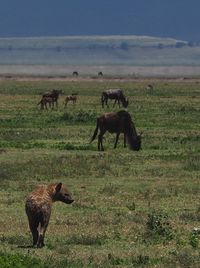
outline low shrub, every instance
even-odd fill
[[[166,214],[162,214],[160,213],[158,214],[154,212],[153,212],[149,214],[148,217],[146,224],[147,229],[147,233],[152,236],[157,236],[165,238],[167,240],[171,240],[173,237],[173,231],[168,219],[168,215]]]

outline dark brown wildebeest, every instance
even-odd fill
[[[77,96],[75,95],[69,95],[68,97],[67,95],[64,102],[66,108],[67,105],[69,101],[70,103],[70,101],[74,104],[75,104],[77,100]]]
[[[42,247],[44,246],[44,240],[46,229],[47,229],[51,213],[52,204],[56,201],[60,201],[70,205],[74,201],[71,196],[68,190],[60,183],[57,184],[43,185],[39,185],[37,189],[28,195],[27,200],[26,198],[25,208],[29,223],[29,226],[32,233],[33,241],[33,246]]]
[[[146,88],[148,90],[153,90],[153,88],[154,88],[152,84],[148,84]]]
[[[43,97],[51,97],[53,100],[53,106],[54,108],[54,103],[56,103],[56,107],[58,107],[58,102],[59,94],[63,93],[62,92],[62,90],[53,89],[52,91],[44,93],[42,96]]]
[[[98,71],[98,76],[102,77],[103,75],[104,74],[100,71],[99,73]]]
[[[74,76],[78,76],[80,74],[76,71],[74,71],[72,75]]]
[[[106,113],[101,116],[97,118],[96,128],[90,142],[92,142],[96,137],[98,133],[98,129],[100,132],[98,136],[98,150],[100,151],[104,151],[103,144],[103,136],[105,133],[107,131],[111,133],[116,133],[116,138],[114,146],[114,148],[116,148],[120,133],[124,133],[124,147],[126,147],[126,138],[127,138],[129,146],[131,150],[139,151],[141,147],[141,135],[138,135],[136,131],[135,127],[130,115],[127,111],[121,111],[117,112],[114,112]]]
[[[115,101],[113,106],[113,108],[118,101],[119,108],[120,107],[120,103],[122,103],[123,107],[125,107],[125,109],[128,105],[128,101],[125,97],[122,90],[120,89],[108,89],[110,90],[103,91],[101,97],[101,102],[103,109],[104,107],[104,102],[108,108],[108,99],[114,99]]]
[[[41,109],[44,109],[45,106],[46,110],[48,110],[47,105],[48,103],[50,108],[51,108],[54,102],[53,98],[51,97],[42,97],[42,98],[38,104],[37,105],[41,104],[39,105],[41,105]]]

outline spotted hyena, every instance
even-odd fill
[[[33,239],[33,246],[42,247],[44,246],[44,240],[45,234],[49,221],[51,213],[52,204],[56,201],[61,201],[67,204],[69,204],[74,201],[71,196],[68,190],[61,183],[57,183],[59,184],[39,185],[36,190],[29,194],[26,200],[25,208],[27,216],[28,216],[29,226],[32,233]]]

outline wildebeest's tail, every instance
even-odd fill
[[[97,117],[96,127],[94,131],[93,136],[91,137],[90,144],[96,137],[98,132],[99,124],[98,125],[99,120]]]

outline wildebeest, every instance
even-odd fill
[[[71,103],[75,104],[77,100],[77,96],[75,95],[68,95],[70,96],[66,96],[65,101],[64,100],[65,108],[67,106],[68,102],[73,102]]]
[[[78,76],[79,75],[77,71],[74,71],[72,75],[74,76]]]
[[[115,149],[121,132],[122,133],[124,134],[124,148],[126,145],[126,138],[127,138],[129,146],[131,150],[139,151],[141,147],[141,135],[138,135],[136,131],[135,127],[130,115],[127,111],[123,111],[116,112],[112,112],[106,113],[101,116],[97,118],[96,128],[90,142],[92,142],[96,137],[98,133],[98,129],[100,132],[98,136],[98,150],[100,151],[104,151],[103,144],[103,136],[105,133],[107,131],[111,133],[116,133],[116,138],[114,146]]]
[[[56,107],[58,107],[58,102],[59,94],[63,93],[62,92],[62,90],[53,89],[52,91],[44,93],[42,96],[43,97],[51,97],[53,100],[53,107],[55,102],[56,103]]]
[[[46,110],[48,110],[47,105],[48,103],[50,108],[51,108],[54,102],[53,98],[51,97],[42,97],[42,98],[38,104],[37,105],[41,104],[39,105],[41,105],[41,109],[44,109],[45,106]]]
[[[60,201],[70,205],[74,201],[71,196],[68,190],[61,183],[57,183],[59,184],[39,185],[36,190],[29,194],[26,200],[25,206],[25,210],[28,218],[30,230],[31,230],[33,239],[33,246],[42,247],[44,246],[44,240],[46,229],[47,229],[51,213],[52,204],[56,201]]]
[[[103,109],[104,107],[104,103],[105,103],[107,107],[108,105],[108,99],[114,99],[115,101],[113,106],[113,108],[118,101],[119,108],[120,107],[120,103],[122,103],[123,107],[125,107],[125,109],[128,105],[128,101],[125,97],[122,90],[120,89],[108,89],[110,90],[103,91],[101,97],[101,102]]]
[[[101,70],[99,73],[98,71],[98,76],[103,76],[103,72]]]
[[[153,90],[153,88],[154,88],[152,84],[148,84],[146,87],[147,90]]]

